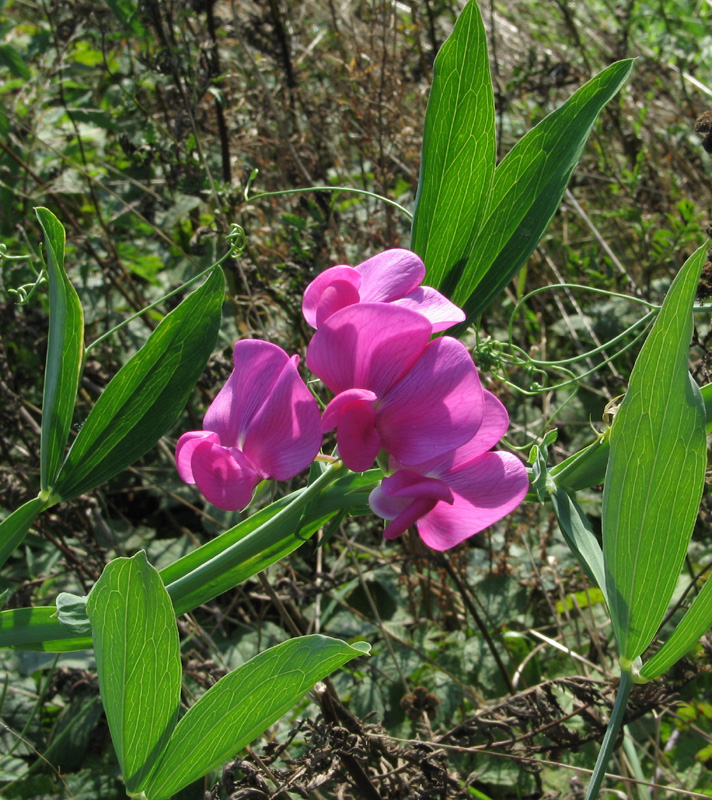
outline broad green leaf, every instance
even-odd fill
[[[705,406],[698,388],[688,373],[688,350],[692,332],[692,308],[701,269],[705,260],[706,247],[701,247],[683,266],[671,286],[653,328],[643,346],[632,371],[626,396],[613,421],[610,436],[610,451],[603,496],[603,546],[607,594],[622,667],[627,669],[650,643],[668,607],[688,547],[703,490],[706,461]]]
[[[179,722],[157,769],[143,789],[148,800],[163,800],[204,775],[248,744],[285,713],[320,680],[355,657],[368,654],[370,646],[358,641],[353,647],[338,640],[319,635],[311,635],[293,639],[269,649],[222,678],[193,705]]]
[[[573,496],[562,488],[558,488],[550,499],[560,527],[568,546],[581,564],[584,570],[592,581],[601,591],[605,598],[606,588],[603,555],[600,545],[585,514]]]
[[[420,175],[410,247],[424,259],[428,273],[428,284],[434,285],[460,266],[468,255],[486,205],[496,162],[496,141],[494,119],[494,102],[486,35],[477,3],[471,0],[460,15],[451,35],[440,49],[435,60],[433,82],[426,112]]]
[[[17,547],[22,543],[32,525],[41,512],[47,507],[47,503],[43,501],[40,497],[36,497],[23,504],[0,523],[0,567],[4,564]]]
[[[108,564],[89,595],[87,611],[91,623],[100,692],[113,742],[128,792],[135,793],[141,790],[173,733],[178,716],[182,675],[177,625],[170,600],[157,571],[149,563],[141,550],[133,558],[118,558]]]
[[[77,293],[68,278],[64,267],[65,231],[58,219],[47,208],[36,208],[35,212],[44,232],[45,256],[49,285],[49,333],[44,385],[41,432],[40,465],[40,485],[43,492],[48,491],[57,476],[65,451],[75,405],[83,357],[83,342],[84,328],[83,313]]]
[[[12,45],[6,44],[0,44],[0,65],[8,68],[13,75],[26,81],[30,80],[31,73],[27,65],[20,54]]]
[[[80,636],[62,625],[57,618],[57,610],[53,607],[36,607],[32,608],[7,609],[0,612],[0,647],[62,653],[92,648],[92,639],[88,636]]]
[[[78,636],[91,635],[91,625],[86,611],[88,597],[75,595],[67,592],[61,592],[56,598],[57,617],[62,626],[68,629],[74,634]]]
[[[172,426],[180,414],[216,343],[224,294],[224,282],[221,269],[215,268],[201,287],[191,294],[161,321],[144,346],[114,377],[96,403],[82,427],[62,467],[53,492],[57,499],[68,500],[99,485],[114,476],[146,453]]]
[[[466,262],[445,273],[438,264],[428,264],[428,282],[445,293],[467,312],[468,322],[476,318],[509,283],[535,248],[558,207],[571,175],[581,156],[585,142],[600,111],[618,91],[632,70],[632,59],[615,63],[596,76],[522,138],[496,168],[486,210],[479,227],[479,231]]]
[[[671,636],[655,654],[645,663],[640,671],[639,676],[644,680],[652,680],[658,677],[673,665],[689,651],[712,626],[712,581],[708,578],[703,587],[691,606],[677,625]]]

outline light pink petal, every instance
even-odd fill
[[[453,505],[440,502],[418,522],[418,533],[428,546],[439,551],[451,548],[503,518],[521,503],[529,488],[529,483],[525,467],[515,455],[499,451],[486,453],[447,480],[455,498]]]
[[[315,278],[307,287],[304,294],[302,306],[302,311],[307,323],[316,329],[332,314],[339,309],[359,302],[359,288],[361,284],[361,276],[357,270],[349,266],[336,266],[326,270]]]
[[[298,356],[294,356],[285,363],[268,396],[252,419],[245,436],[243,451],[253,465],[263,476],[280,480],[290,479],[311,464],[321,447],[320,412],[316,401],[297,372]]]
[[[484,408],[484,396],[477,371],[467,349],[457,340],[447,337],[442,337],[429,343],[422,356],[408,373],[377,405],[378,414],[377,425],[385,449],[402,465],[416,465],[461,446],[475,435],[482,421]]]
[[[364,400],[370,403],[377,399],[377,395],[369,390],[361,389],[351,389],[340,393],[330,401],[323,414],[321,422],[321,430],[323,434],[334,429],[339,423],[343,409],[352,402]]]
[[[401,299],[395,301],[396,305],[409,308],[425,316],[432,324],[434,333],[445,330],[457,323],[463,322],[466,318],[465,312],[435,289],[426,286],[416,288]]]
[[[191,465],[193,475],[198,488],[208,501],[220,508],[227,510],[239,510],[248,505],[256,486],[260,481],[262,476],[257,473],[242,453],[235,448],[227,448],[204,440],[194,448]]]
[[[362,472],[369,469],[381,449],[380,438],[374,426],[375,414],[372,403],[364,400],[357,400],[342,407],[337,430],[337,439],[339,455],[347,467],[354,472]]]
[[[433,328],[423,316],[408,309],[386,304],[362,303],[338,310],[316,331],[307,350],[306,362],[309,368],[336,395],[349,389],[358,388],[369,389],[380,397],[406,374],[426,348]]]
[[[183,481],[189,484],[195,484],[196,482],[193,475],[191,463],[195,448],[202,442],[207,441],[216,444],[220,443],[218,435],[210,431],[192,431],[184,433],[179,439],[176,448],[176,462],[179,475]]]
[[[425,268],[421,259],[414,253],[405,249],[391,249],[380,253],[359,264],[355,269],[359,272],[363,279],[360,290],[361,302],[391,302],[405,296],[419,286],[425,276]]]
[[[279,347],[267,341],[255,340],[239,340],[235,345],[233,353],[234,369],[227,381],[209,408],[204,419],[204,428],[217,433],[223,446],[235,446],[242,449],[245,435],[253,418],[270,395],[285,366],[289,361],[289,356]]]
[[[453,495],[445,483],[435,479],[427,478],[407,470],[401,470],[385,479],[380,486],[370,493],[369,502],[371,509],[379,516],[393,521],[384,531],[385,538],[390,539],[399,536],[422,516],[427,513],[440,501],[447,503],[453,503]]]

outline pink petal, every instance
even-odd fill
[[[304,294],[302,306],[302,311],[307,323],[316,329],[332,314],[339,309],[359,302],[359,288],[361,284],[361,276],[357,270],[349,266],[336,266],[326,270],[315,278],[307,287]]]
[[[306,359],[308,367],[336,395],[349,389],[358,388],[369,389],[380,397],[406,374],[425,349],[432,331],[432,326],[423,316],[408,309],[386,304],[363,303],[344,308],[332,315],[315,333],[308,347]]]
[[[369,504],[376,515],[393,521],[384,530],[385,538],[390,539],[399,536],[422,516],[430,511],[440,501],[447,503],[453,503],[453,495],[445,483],[436,479],[426,478],[408,470],[401,470],[386,478],[369,496]]]
[[[243,451],[250,461],[263,476],[283,480],[290,479],[311,464],[321,447],[320,412],[316,401],[302,380],[297,370],[298,356],[294,356],[284,364],[267,397],[251,421],[245,436]]]
[[[342,406],[338,424],[337,435],[338,451],[345,465],[353,472],[362,472],[370,468],[381,448],[380,438],[374,426],[375,412],[372,403],[364,400],[358,400]]]
[[[199,490],[213,505],[226,510],[239,510],[248,505],[256,486],[262,477],[255,471],[242,453],[235,448],[228,448],[204,440],[194,448],[191,464],[194,478]]]
[[[210,431],[192,431],[184,433],[179,439],[176,448],[176,462],[179,475],[183,481],[189,484],[195,484],[196,482],[193,475],[191,463],[195,449],[201,442],[208,441],[215,444],[220,444],[218,435]]]
[[[429,343],[422,355],[408,373],[377,405],[378,412],[377,427],[381,435],[383,446],[402,465],[416,465],[453,450],[471,439],[476,433],[483,419],[484,398],[478,374],[467,349],[457,340],[447,337],[442,337]]]
[[[421,259],[414,253],[405,249],[390,249],[375,255],[360,264],[355,268],[363,278],[360,290],[361,302],[391,302],[403,297],[420,285],[425,276],[425,268]]]
[[[499,451],[486,453],[452,476],[447,481],[455,497],[453,505],[440,502],[418,522],[418,533],[428,546],[439,551],[451,548],[503,518],[521,503],[529,488],[529,483],[525,467],[515,455]]]
[[[205,429],[217,433],[223,446],[236,446],[242,450],[244,438],[253,418],[270,395],[285,366],[289,361],[289,357],[279,346],[257,339],[237,341],[233,353],[234,369],[226,383],[220,391],[206,413],[203,424]]]
[[[395,301],[396,305],[409,308],[425,316],[432,324],[434,333],[442,331],[457,323],[463,322],[466,318],[465,312],[436,290],[430,287],[425,286],[416,288],[401,299]]]
[[[351,403],[361,400],[371,403],[377,399],[377,395],[369,390],[361,389],[351,389],[340,393],[329,402],[322,416],[321,425],[321,432],[325,433],[337,427],[344,407]]]

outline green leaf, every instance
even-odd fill
[[[599,543],[594,534],[588,519],[574,497],[565,490],[559,487],[550,499],[560,527],[569,548],[577,558],[587,575],[605,596],[606,588],[603,554]]]
[[[704,245],[685,263],[670,288],[654,326],[640,352],[630,378],[628,390],[611,426],[610,452],[603,496],[603,544],[607,594],[622,667],[626,670],[650,643],[667,609],[687,551],[702,494],[706,464],[705,406],[698,388],[688,373],[688,350],[692,332],[692,305],[707,250]]]
[[[61,592],[57,597],[56,602],[58,619],[62,626],[70,630],[73,634],[82,636],[91,634],[91,626],[86,609],[88,597],[75,595],[67,592]]]
[[[17,547],[21,544],[35,520],[43,510],[47,507],[47,503],[40,498],[36,497],[25,503],[17,509],[0,523],[0,567],[4,564]]]
[[[639,673],[639,677],[644,680],[652,680],[658,677],[685,655],[712,626],[712,581],[708,578],[700,592],[689,609],[676,626],[671,636],[658,652],[645,663]]]
[[[486,35],[477,3],[472,0],[461,13],[451,35],[441,48],[435,60],[433,83],[426,112],[420,178],[412,228],[411,247],[425,261],[429,285],[435,285],[459,266],[469,253],[490,193],[496,158],[496,141],[494,119],[494,99],[490,74]]]
[[[204,775],[248,744],[285,713],[320,680],[355,657],[367,654],[370,648],[365,642],[357,642],[353,647],[338,640],[319,635],[311,635],[292,639],[269,649],[222,678],[193,705],[179,722],[157,769],[144,788],[148,800],[163,800]]]
[[[94,488],[115,475],[146,453],[176,422],[217,341],[224,290],[222,271],[216,267],[203,285],[184,300],[162,320],[141,350],[116,374],[97,401],[80,431],[63,465],[53,491],[58,499],[67,500]]]
[[[60,653],[92,648],[92,641],[89,636],[81,637],[61,624],[56,617],[57,612],[54,607],[36,607],[4,610],[0,612],[0,647]]]
[[[47,492],[57,476],[64,454],[71,425],[82,365],[84,325],[83,313],[77,293],[69,280],[64,267],[65,231],[58,219],[47,208],[35,208],[35,212],[44,232],[45,258],[49,282],[50,322],[43,400],[41,432],[40,467],[40,483],[42,492]]]
[[[12,74],[17,77],[27,81],[31,79],[31,73],[19,52],[11,45],[7,44],[0,44],[0,65],[4,66],[9,69]]]
[[[522,138],[497,167],[485,212],[475,241],[466,262],[446,273],[442,272],[439,265],[429,265],[428,282],[446,294],[466,311],[469,322],[478,316],[509,283],[535,248],[558,207],[571,175],[580,158],[586,141],[598,114],[620,88],[632,70],[632,59],[615,63],[596,76]]]
[[[107,0],[107,4],[114,15],[125,28],[140,37],[146,37],[146,31],[141,22],[138,9],[138,4],[130,0]]]
[[[171,602],[156,570],[147,561],[142,550],[131,558],[118,558],[108,564],[89,595],[87,610],[91,625],[101,695],[115,749],[129,794],[141,791],[173,733],[180,705],[181,675],[180,649],[177,626]]]

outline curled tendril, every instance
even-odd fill
[[[46,271],[44,267],[38,272],[32,267],[36,277],[34,281],[22,285],[16,288],[6,288],[7,294],[16,297],[16,305],[24,305],[30,300],[38,288],[47,281]],[[6,243],[0,243],[0,265],[3,260],[14,261],[28,259],[29,255],[9,255]]]
[[[241,255],[246,247],[247,241],[246,235],[244,229],[238,223],[231,223],[230,230],[226,237],[230,249],[226,257],[236,257]]]

